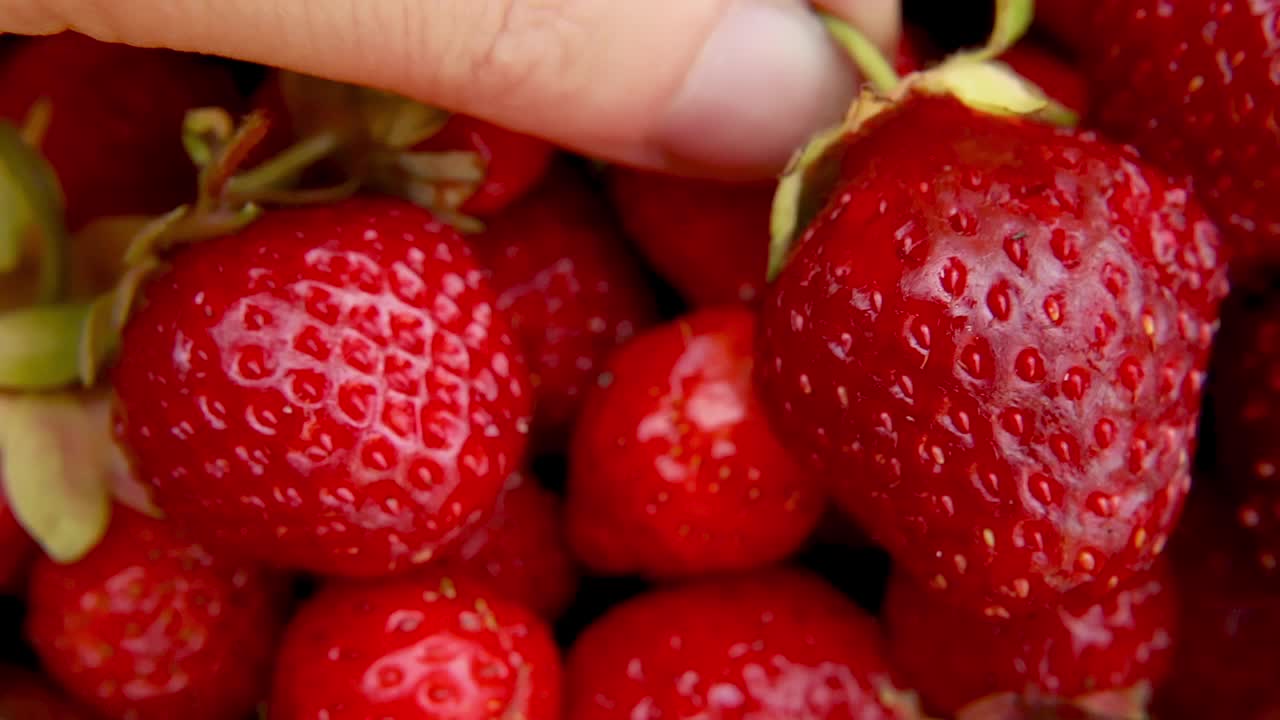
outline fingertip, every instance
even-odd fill
[[[856,70],[830,40],[817,16],[802,4],[760,0],[736,0],[710,36],[652,138],[668,166],[687,172],[729,177],[767,176],[779,172],[794,152],[815,132],[838,122],[849,105],[855,89]]]

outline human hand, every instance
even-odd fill
[[[655,0],[647,3],[610,0],[139,0],[0,0],[0,30],[22,34],[49,34],[69,28],[103,40],[217,54],[389,90],[542,137],[598,158],[652,167],[728,175],[763,175],[775,172],[812,131],[836,121],[849,103],[856,73],[827,38],[817,17],[803,0]],[[852,22],[883,47],[892,46],[899,32],[899,0],[816,0],[823,8]]]

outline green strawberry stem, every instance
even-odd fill
[[[976,60],[993,60],[1015,45],[1026,35],[1033,23],[1035,11],[1034,0],[996,0],[995,18],[992,32],[987,41],[986,45],[974,54]]]
[[[901,79],[890,61],[868,38],[841,19],[821,13],[822,20],[829,33],[854,62],[862,74],[878,92],[887,95],[891,93],[899,86]]]
[[[61,298],[66,288],[68,235],[63,218],[63,200],[56,174],[38,150],[27,142],[22,130],[6,122],[0,122],[0,274],[12,273],[20,269],[23,262],[34,250],[38,255],[39,264],[36,298],[38,302],[52,302]]]
[[[327,134],[335,138],[339,146],[333,153],[347,175],[357,186],[400,198],[430,210],[465,233],[483,229],[479,222],[460,213],[461,206],[475,193],[485,178],[486,166],[477,153],[464,151],[423,152],[413,149],[440,131],[451,116],[449,112],[390,93],[285,71],[279,75],[280,89],[298,132],[303,138]]]
[[[342,146],[343,137],[335,132],[322,132],[303,139],[270,160],[252,169],[228,178],[224,189],[229,196],[239,198],[260,198],[267,194],[282,192],[297,185],[305,169],[332,155]]]

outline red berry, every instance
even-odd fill
[[[74,707],[41,678],[25,670],[10,666],[0,666],[0,717],[9,720],[90,720],[89,716],[81,710]]]
[[[260,571],[229,560],[179,536],[172,526],[118,506],[105,539],[75,564],[59,565],[47,558],[39,559],[32,573],[26,633],[47,671],[72,695],[105,717],[122,720],[225,719],[247,715],[266,694],[265,679],[273,656],[280,617],[280,586]]]
[[[933,712],[950,717],[964,706],[997,693],[1013,693],[1038,702],[1047,699],[1068,701],[1101,692],[1122,692],[1144,685],[1149,690],[1158,685],[1167,672],[1173,648],[1176,607],[1174,590],[1164,572],[1137,576],[1098,602],[1052,608],[1032,616],[996,621],[941,603],[937,596],[902,574],[892,576],[885,602],[885,620],[891,659]]]
[[[944,590],[953,602],[1000,616],[1054,604],[1072,591],[1094,597],[1153,564],[1173,527],[1187,489],[1207,355],[1226,287],[1215,228],[1185,188],[1104,141],[1034,122],[979,114],[948,98],[918,95],[878,117],[844,145],[842,181],[765,298],[759,359],[762,393],[784,436],[835,481],[842,504],[918,580]]]
[[[525,448],[531,393],[525,366],[482,270],[456,232],[417,207],[392,199],[357,198],[330,206],[288,209],[270,213],[239,233],[197,244],[173,255],[170,271],[150,281],[127,328],[115,375],[120,435],[132,453],[139,477],[153,488],[156,502],[170,517],[223,546],[270,563],[337,575],[376,576],[426,563],[489,512],[507,476],[519,467]]]
[[[100,42],[79,34],[68,32],[24,41],[0,63],[0,116],[21,123],[37,99],[49,99],[53,115],[40,147],[59,176],[66,201],[68,225],[74,229],[95,218],[109,215],[161,213],[191,200],[195,194],[195,168],[182,146],[181,133],[186,110],[203,106],[238,107],[242,101],[228,70],[199,56]]]
[[[704,309],[642,335],[613,354],[599,385],[589,397],[571,447],[567,513],[571,545],[582,560],[597,571],[667,577],[760,566],[782,559],[798,548],[813,530],[826,503],[821,483],[788,455],[772,431],[751,383],[754,315],[745,308]]]
[[[643,275],[601,201],[575,172],[561,167],[535,191],[486,221],[486,229],[472,238],[473,246],[491,271],[491,281],[498,294],[497,309],[508,319],[525,348],[535,395],[534,435],[542,449],[554,449],[563,445],[585,395],[610,352],[656,320],[655,301]]]
[[[471,579],[436,575],[371,584],[332,585],[306,603],[289,626],[277,662],[270,716],[274,720],[367,720],[373,718],[410,718],[461,720],[520,718],[528,720],[559,720],[561,665],[551,634],[536,615]]]
[[[488,522],[471,533],[451,555],[442,560],[449,572],[467,574],[483,579],[495,590],[547,618],[559,617],[572,600],[577,586],[577,569],[564,536],[560,500],[555,494],[539,486],[536,481],[522,474],[513,474]]]
[[[753,301],[765,285],[770,210],[775,182],[735,183],[681,177],[615,166],[607,175],[610,194],[625,228],[655,269],[690,303],[700,306]]]
[[[465,214],[486,217],[497,213],[533,188],[546,173],[555,154],[555,147],[543,140],[465,115],[453,115],[440,131],[416,147],[416,151],[468,151],[477,153],[485,168],[485,178],[479,187],[459,208]]]
[[[1119,140],[1134,143],[1148,160],[1172,172],[1193,174],[1198,193],[1225,233],[1232,252],[1233,275],[1252,281],[1259,270],[1275,270],[1280,261],[1280,207],[1274,200],[1280,190],[1280,144],[1276,141],[1275,118],[1280,109],[1275,62],[1280,4],[1272,0],[1242,3],[1228,0],[1170,3],[1165,0],[1049,0],[1044,3],[1047,22],[1074,47],[1093,86],[1093,123]]]
[[[644,594],[615,607],[586,630],[573,645],[567,665],[566,720],[608,720],[626,718],[748,720],[756,718],[822,720],[869,720],[919,717],[911,695],[901,691],[883,655],[878,627],[872,618],[817,577],[793,570],[776,570],[749,576],[706,580]]]

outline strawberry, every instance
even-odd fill
[[[20,593],[24,587],[28,570],[38,548],[25,529],[14,516],[4,493],[0,491],[0,594]]]
[[[753,718],[792,720],[919,718],[913,695],[902,691],[884,656],[876,621],[816,576],[800,571],[783,569],[744,576],[700,580],[686,585],[651,591],[616,606],[584,631],[572,646],[567,664],[566,720],[634,718],[745,720]]]
[[[757,359],[762,397],[788,443],[834,481],[841,504],[911,574],[957,603],[999,618],[1059,603],[1067,593],[1094,599],[1152,565],[1167,541],[1190,483],[1190,461],[1209,349],[1226,285],[1215,227],[1184,185],[1152,169],[1124,148],[1015,114],[1048,106],[1020,83],[964,54],[930,72],[912,77],[888,99],[864,93],[848,128],[819,140],[831,146],[806,149],[814,164],[795,168],[779,188],[779,217],[821,207],[794,248],[784,222],[777,239],[781,271],[764,299]],[[949,83],[967,74],[981,75],[994,97],[977,99]],[[803,186],[826,171],[838,178],[824,187]]]
[[[1215,343],[1212,387],[1215,427],[1217,478],[1211,481],[1218,490],[1236,503],[1238,522],[1250,530],[1259,544],[1257,557],[1265,571],[1275,571],[1280,553],[1280,451],[1276,439],[1280,434],[1280,292],[1274,290],[1266,293],[1234,293],[1224,306],[1222,328]]]
[[[0,718],[7,720],[90,720],[89,715],[72,705],[40,677],[26,670],[10,666],[0,665]]]
[[[939,602],[936,595],[903,573],[892,576],[885,601],[885,620],[890,657],[932,712],[950,717],[969,704],[995,702],[994,694],[1012,694],[1033,702],[1068,700],[1087,708],[1099,693],[1130,695],[1131,714],[1143,712],[1151,691],[1167,673],[1172,652],[1176,607],[1174,590],[1160,565],[1158,572],[1136,576],[1101,601],[1051,608],[1038,614],[1000,623]]]
[[[269,717],[273,720],[364,720],[372,718],[447,718],[451,720],[488,720],[492,719],[559,720],[561,670],[558,653],[548,628],[535,614],[472,579],[435,574],[419,578],[399,579],[377,584],[336,584],[308,600],[288,627],[277,662]]]
[[[1044,0],[1046,22],[1078,54],[1094,95],[1092,123],[1119,140],[1135,144],[1147,159],[1171,172],[1194,175],[1197,192],[1225,233],[1231,251],[1233,276],[1241,283],[1251,283],[1280,264],[1280,208],[1273,200],[1280,191],[1280,143],[1276,142],[1274,120],[1280,106],[1273,60],[1280,5],[1272,0],[1245,3],[1219,0],[1170,4],[1164,0]]]
[[[105,43],[71,32],[24,41],[0,63],[0,116],[21,123],[38,100],[48,99],[52,113],[40,147],[58,174],[66,199],[67,225],[75,230],[93,218],[110,215],[159,213],[189,200],[195,186],[196,172],[183,147],[180,134],[186,110],[207,105],[237,107],[242,101],[228,69],[198,56]]]
[[[599,385],[589,397],[571,444],[567,518],[571,547],[588,566],[603,573],[668,577],[760,566],[782,559],[798,548],[816,526],[826,501],[819,480],[793,460],[775,437],[751,383],[754,313],[742,307],[704,309],[641,335],[612,356]]]
[[[1252,538],[1236,524],[1232,508],[1206,492],[1210,479],[1204,479],[1190,497],[1187,513],[1172,541],[1170,551],[1179,582],[1180,628],[1171,674],[1156,697],[1155,716],[1164,720],[1199,720],[1203,718],[1231,718],[1235,720],[1273,720],[1280,716],[1280,656],[1275,649],[1280,646],[1280,576],[1263,572],[1253,558]]]
[[[525,474],[517,473],[510,477],[488,522],[471,533],[441,564],[449,573],[469,574],[484,580],[495,590],[547,618],[559,617],[573,598],[578,582],[577,569],[564,537],[560,499]]]
[[[526,368],[481,268],[460,236],[426,211],[399,200],[359,197],[336,203],[275,211],[238,232],[173,252],[170,269],[146,282],[123,337],[114,377],[118,411],[117,433],[132,455],[138,474],[166,514],[218,545],[268,563],[336,575],[375,576],[420,566],[457,539],[491,510],[506,477],[520,465],[526,443],[531,394]]]
[[[68,692],[106,718],[136,720],[184,718],[216,720],[244,716],[266,695],[263,679],[270,665],[280,621],[280,588],[273,579],[251,567],[232,561],[182,537],[171,523],[157,521],[120,506],[103,541],[79,562],[62,566],[46,558],[39,559],[32,573],[26,633],[45,668]]]
[[[768,222],[774,182],[732,182],[680,177],[657,172],[616,166],[609,169],[606,178],[612,202],[628,233],[654,268],[692,305],[703,306],[754,301],[764,286],[768,244]]]
[[[485,230],[471,238],[476,252],[491,272],[491,282],[498,293],[497,310],[506,316],[525,347],[535,394],[535,416],[532,429],[540,449],[555,449],[563,445],[585,395],[610,352],[657,319],[654,295],[600,200],[577,173],[561,166],[539,187],[507,209],[487,220]]]

